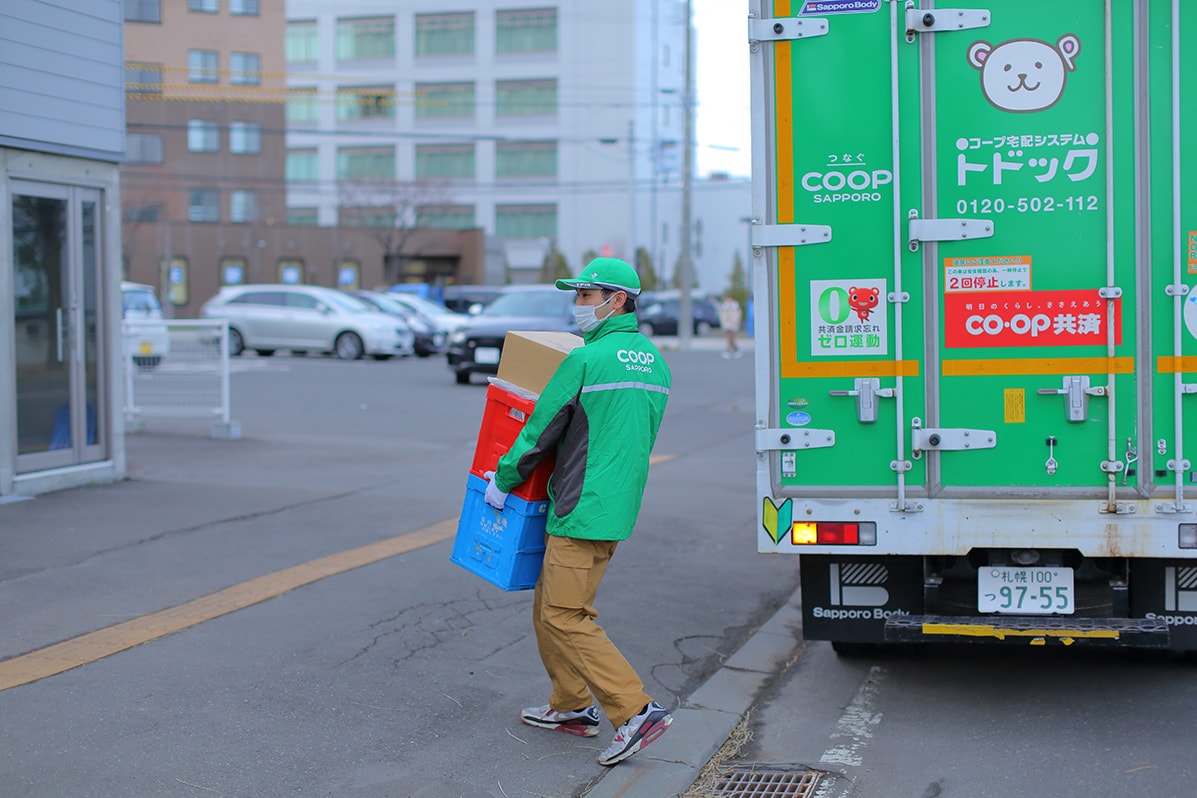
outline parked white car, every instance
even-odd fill
[[[201,306],[201,318],[227,318],[229,325],[229,352],[237,356],[247,349],[268,357],[283,348],[297,355],[309,352],[333,353],[341,359],[352,360],[368,355],[378,360],[413,354],[414,333],[399,319],[380,312],[362,300],[343,292],[317,285],[228,285]]]
[[[421,318],[432,326],[447,339],[468,323],[471,317],[466,314],[455,311],[408,293],[399,291],[389,291],[386,295],[394,302],[404,307]]]
[[[125,281],[121,283],[123,331],[126,356],[131,356],[133,363],[143,370],[157,367],[170,350],[170,335],[163,318],[162,307],[156,295],[154,287],[146,284]]]

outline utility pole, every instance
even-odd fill
[[[691,299],[692,269],[691,255],[692,245],[691,201],[693,148],[693,103],[692,0],[686,0],[685,25],[685,42],[683,108],[682,187],[681,249],[678,278],[679,288],[678,338],[679,349],[690,349],[693,330],[693,312]]]
[[[636,161],[635,130],[635,118],[629,121],[628,130],[629,186],[629,245],[630,255],[627,261],[638,274],[640,270],[638,262],[636,242],[637,234]]]

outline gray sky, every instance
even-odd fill
[[[697,35],[696,80],[697,84],[696,149],[696,166],[699,176],[714,171],[725,171],[734,175],[749,176],[751,169],[749,70],[747,35],[748,4],[746,0],[693,0],[692,8]]]

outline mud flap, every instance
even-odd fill
[[[850,642],[883,642],[886,618],[921,614],[923,610],[923,570],[921,557],[893,556],[800,555],[804,638],[810,640],[824,640]]]
[[[1172,648],[1178,650],[1197,650],[1197,560],[1131,560],[1130,569],[1130,606],[1132,617],[1161,620],[1169,627]]]

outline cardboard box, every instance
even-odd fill
[[[576,347],[583,345],[583,338],[572,333],[544,331],[509,331],[506,335],[497,376],[501,379],[539,396],[566,355]]]
[[[545,534],[548,500],[530,502],[509,494],[502,511],[496,510],[485,503],[486,480],[471,474],[468,478],[466,494],[450,561],[507,591],[534,589],[542,567],[545,547]]]

